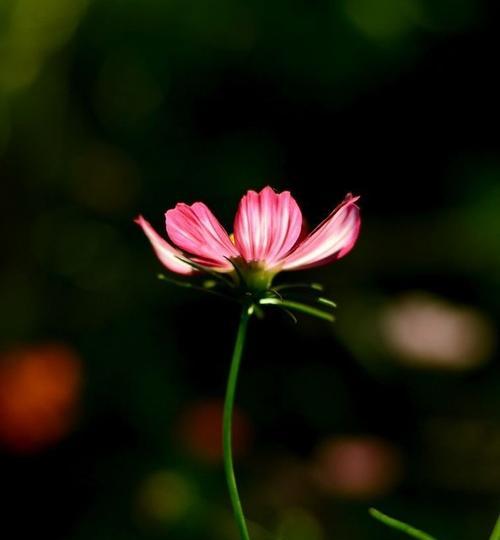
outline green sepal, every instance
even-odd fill
[[[256,317],[261,320],[265,318],[264,317],[265,315],[263,310],[257,304],[253,304],[253,313],[255,313]]]
[[[324,288],[321,284],[313,282],[314,283],[297,283],[281,284],[272,288],[277,291],[291,289],[310,289],[316,291],[323,292]]]
[[[272,305],[307,314],[326,321],[332,322],[335,320],[332,314],[312,306],[298,302],[290,300],[268,297],[260,300],[260,305]]]
[[[287,315],[290,320],[295,324],[299,323],[297,318],[290,310],[280,306],[277,306],[280,310],[281,311]]]
[[[175,285],[180,287],[187,288],[194,288],[193,284],[190,282],[175,279],[165,275],[165,274],[160,273],[156,275],[158,279]]]
[[[246,282],[243,274],[241,270],[237,264],[230,258],[228,257],[224,257],[233,267],[240,281],[240,284],[246,284]]]
[[[176,279],[160,273],[156,276],[160,280],[183,288],[187,288],[222,297],[227,299],[231,299],[231,297],[213,289],[213,287],[206,286],[206,282],[201,286],[191,282]]]
[[[323,297],[318,297],[317,302],[326,305],[332,308],[337,308],[337,304],[333,301],[327,298]]]

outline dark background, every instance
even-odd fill
[[[304,540],[397,538],[367,515],[371,505],[428,530],[440,538],[487,538],[500,509],[500,372],[495,338],[500,309],[500,184],[497,21],[487,2],[479,0],[317,0],[313,1],[173,0],[4,0],[0,5],[0,211],[3,229],[0,283],[0,423],[3,536],[13,523],[17,539],[29,534],[72,540],[129,539],[236,539],[220,460],[218,428],[220,409],[238,315],[238,307],[157,281],[160,266],[133,218],[141,212],[163,233],[163,212],[179,201],[205,201],[229,230],[241,194],[267,185],[292,191],[311,225],[320,221],[349,191],[361,195],[362,233],[353,253],[335,264],[285,278],[321,281],[339,306],[335,325],[301,317],[296,326],[276,313],[252,324],[239,387],[236,437],[238,476],[254,539]]]

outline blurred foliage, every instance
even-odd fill
[[[239,198],[246,189],[267,185],[292,190],[313,226],[349,191],[362,195],[363,231],[358,246],[347,259],[304,276],[324,283],[340,306],[334,327],[302,318],[296,327],[278,316],[253,324],[237,400],[244,426],[238,469],[254,540],[383,539],[391,534],[372,523],[366,509],[372,505],[435,533],[438,538],[486,538],[497,515],[500,497],[500,374],[496,336],[500,311],[500,182],[498,84],[496,74],[496,20],[487,0],[334,0],[265,2],[261,0],[3,0],[0,4],[0,202],[3,248],[0,276],[0,414],[1,472],[8,503],[4,503],[4,534],[14,524],[19,538],[34,533],[71,540],[130,539],[236,539],[215,442],[221,429],[214,406],[222,396],[237,314],[235,307],[157,282],[158,264],[132,218],[141,211],[160,228],[164,211],[179,201],[204,200],[229,228]],[[62,406],[50,371],[26,378],[15,351],[28,350],[34,366],[44,362],[39,352],[53,342],[65,344],[68,358],[78,358],[84,384],[71,394],[72,426],[44,436],[45,419],[59,418]],[[34,425],[44,444],[22,451],[11,441]],[[8,413],[7,402],[28,413],[34,403],[32,421]]]

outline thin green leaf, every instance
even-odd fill
[[[320,291],[320,292],[324,290],[324,288],[321,284],[317,283],[291,283],[289,284],[282,284],[274,287],[274,290],[278,291],[282,290],[291,289],[311,289],[316,291]]]
[[[424,532],[408,524],[394,518],[390,517],[374,508],[370,508],[369,512],[371,516],[384,524],[389,527],[400,531],[410,536],[419,540],[435,540],[435,538]]]
[[[314,307],[298,302],[287,300],[280,300],[276,298],[265,298],[260,300],[260,305],[273,305],[282,307],[287,308],[291,310],[296,311],[310,315],[330,322],[334,322],[334,317],[329,313]]]
[[[283,298],[281,294],[274,288],[270,288],[269,291],[270,292],[276,297],[281,300],[283,300]]]
[[[324,297],[319,297],[318,300],[319,303],[326,305],[332,308],[336,308],[337,306],[337,304],[333,301]]]
[[[230,295],[226,295],[210,288],[204,286],[200,286],[192,283],[172,278],[163,274],[158,274],[158,279],[166,282],[183,288],[187,288],[222,297],[227,299],[231,299]]]
[[[175,279],[160,273],[157,276],[158,279],[175,285],[180,287],[187,288],[195,288],[193,284],[189,282],[184,281]]]
[[[500,516],[499,516],[490,537],[490,540],[500,540]]]
[[[283,307],[279,306],[276,306],[291,319],[294,324],[298,324],[298,320],[295,316],[291,311]]]

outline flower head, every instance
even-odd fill
[[[277,193],[269,186],[257,192],[250,190],[241,199],[234,221],[233,234],[229,234],[205,204],[199,201],[191,205],[180,203],[165,213],[166,230],[171,243],[159,235],[141,215],[135,221],[143,230],[161,262],[171,272],[188,276],[202,273],[215,275],[253,294],[264,294],[270,290],[272,280],[277,273],[288,270],[300,270],[329,263],[346,255],[353,247],[359,234],[360,224],[359,208],[356,204],[358,198],[348,194],[345,198],[318,227],[308,234],[304,234],[304,223],[299,206],[288,191]]]

